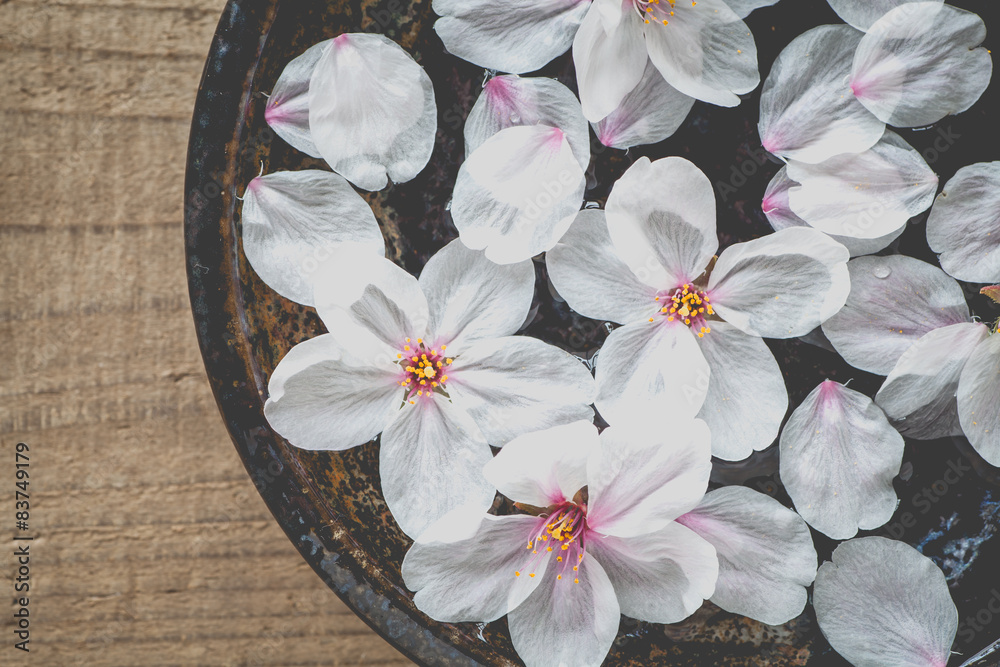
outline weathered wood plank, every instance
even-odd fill
[[[224,0],[0,0],[0,142],[5,156],[0,162],[0,340],[5,344],[4,369],[0,374],[0,452],[22,439],[31,444],[32,652],[3,650],[3,665],[156,665],[405,665],[410,663],[366,627],[325,587],[284,536],[247,476],[223,426],[201,364],[187,298],[182,234],[183,180],[190,118],[204,62]],[[12,637],[13,616],[0,615],[0,635]],[[0,505],[9,506],[13,489],[0,484]],[[0,569],[7,581],[14,565],[5,558]]]

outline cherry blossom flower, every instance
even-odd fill
[[[367,190],[379,190],[387,186],[388,178],[399,184],[411,180],[426,166],[432,153],[437,127],[437,109],[431,80],[421,66],[396,43],[379,34],[348,33],[315,45],[288,64],[276,83],[265,107],[265,118],[272,129],[292,146],[314,157],[322,157],[332,169],[357,186]]]
[[[659,412],[666,405],[676,414],[696,415],[708,422],[713,432],[713,453],[722,459],[738,460],[773,443],[787,408],[787,394],[780,369],[761,337],[786,338],[804,335],[841,309],[849,291],[846,248],[812,228],[792,228],[726,249],[714,262],[717,245],[714,197],[710,182],[692,163],[680,158],[666,158],[653,162],[641,157],[613,187],[605,211],[583,210],[564,238],[547,255],[546,262],[553,285],[572,308],[584,316],[624,324],[608,337],[597,360],[598,410],[613,426],[643,413]]]
[[[681,94],[723,106],[737,106],[740,95],[754,90],[759,81],[755,42],[742,18],[758,7],[773,4],[773,0],[634,0],[623,2],[616,0],[566,0],[550,6],[518,2],[476,7],[450,0],[434,0],[434,10],[442,17],[434,26],[449,52],[484,67],[514,73],[535,71],[572,46],[584,112],[589,120],[596,122],[613,112],[644,76],[648,59],[666,82]]]
[[[836,651],[857,667],[946,667],[960,620],[943,572],[932,561],[907,544],[880,537],[867,537],[844,542],[833,552],[832,560],[819,567],[814,589],[814,604],[820,629]]]
[[[528,667],[556,665],[600,665],[617,634],[621,614],[649,622],[675,623],[692,614],[707,597],[726,608],[726,603],[784,622],[801,612],[816,569],[816,556],[807,527],[801,518],[771,499],[748,489],[725,489],[705,495],[711,464],[708,427],[700,420],[675,418],[669,429],[614,425],[599,435],[592,423],[580,422],[525,435],[512,441],[484,468],[486,477],[525,514],[502,516],[484,515],[473,530],[464,522],[441,521],[408,551],[401,572],[419,610],[442,622],[490,622],[506,615],[514,648]]]
[[[899,472],[904,451],[904,439],[890,424],[882,410],[867,396],[828,379],[815,388],[792,414],[782,431],[780,439],[780,473],[781,479],[798,512],[814,528],[835,539],[847,539],[855,536],[859,529],[870,530],[883,525],[891,518],[899,502],[891,481]]]
[[[950,275],[960,280],[978,283],[994,283],[1000,281],[1000,162],[974,164],[960,169],[946,185],[935,201],[927,221],[927,239],[932,250],[938,253],[942,268]]]
[[[530,261],[500,267],[455,240],[429,259],[418,280],[390,262],[349,248],[335,254],[317,275],[314,290],[317,311],[330,332],[294,346],[271,375],[264,412],[271,426],[296,447],[314,450],[343,450],[365,444],[381,432],[379,457],[382,488],[388,507],[404,532],[415,538],[436,519],[465,504],[484,512],[493,500],[496,488],[481,475],[482,466],[492,457],[489,445],[500,446],[522,433],[592,417],[593,379],[586,367],[568,353],[530,337],[510,336],[524,323],[533,295],[534,271]]]
[[[519,262],[550,249],[567,229],[582,205],[586,182],[585,173],[590,161],[589,129],[576,98],[569,89],[552,79],[499,76],[488,81],[466,124],[465,133],[467,158],[457,175],[451,208],[451,213],[461,239],[469,248],[485,250],[486,258],[499,263]]]

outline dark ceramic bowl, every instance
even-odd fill
[[[398,42],[425,67],[434,82],[439,108],[439,131],[432,161],[414,181],[366,196],[382,227],[392,259],[416,274],[431,254],[457,235],[446,208],[463,153],[462,124],[482,85],[484,71],[445,53],[434,31],[431,1],[369,0],[231,0],[223,14],[205,70],[193,119],[185,188],[187,267],[194,317],[208,375],[228,429],[253,481],[287,535],[319,575],[358,615],[407,656],[424,665],[519,665],[503,620],[488,625],[435,623],[415,609],[398,570],[410,542],[391,520],[380,491],[376,443],[341,453],[309,452],[293,448],[271,429],[261,413],[271,371],[293,345],[325,331],[314,311],[283,299],[268,288],[249,267],[240,245],[239,195],[257,172],[327,167],[291,148],[268,128],[263,117],[265,99],[286,63],[316,42],[346,32],[381,32]],[[998,588],[1000,497],[997,470],[987,467],[963,439],[907,444],[904,479],[896,480],[901,506],[888,526],[878,531],[917,546],[943,566],[963,618],[974,619],[957,638],[955,648],[967,657],[1000,635],[1000,615],[987,611]],[[721,246],[771,232],[759,206],[764,188],[780,165],[763,157],[756,131],[758,92],[732,110],[698,103],[673,139],[626,154],[595,144],[588,200],[602,202],[614,180],[639,156],[681,155],[694,161],[717,186]],[[709,603],[681,625],[663,626],[624,619],[607,665],[845,665],[819,634],[811,607],[787,625],[772,627],[724,612]],[[1000,158],[995,128],[988,118],[998,107],[997,85],[971,110],[926,130],[901,133],[925,155],[944,182],[962,165]],[[796,341],[768,341],[785,373],[793,408],[823,379],[854,380],[852,387],[873,394],[881,379],[851,368],[829,351]],[[550,290],[543,263],[538,263],[534,318],[525,331],[587,359],[598,349],[608,332],[604,324],[576,316]],[[778,52],[802,31],[819,24],[840,22],[823,0],[782,0],[777,6],[757,11],[748,21],[759,43],[761,73],[765,76]],[[717,463],[712,482],[745,484],[791,505],[778,480],[776,447],[738,464]],[[926,247],[921,217],[888,252],[902,252],[935,261]],[[573,86],[572,61],[565,55],[541,72]],[[984,13],[988,0],[954,3],[982,13],[998,35],[1000,23]],[[983,297],[970,297],[983,320],[1000,315]],[[835,544],[815,532],[820,558],[827,559]],[[965,471],[957,485],[943,482],[950,465]]]

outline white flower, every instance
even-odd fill
[[[490,80],[470,113],[465,130],[467,159],[460,168],[455,184],[451,213],[463,243],[470,248],[483,249],[490,260],[503,264],[523,261],[552,247],[567,229],[582,204],[586,182],[585,173],[590,161],[589,129],[576,98],[569,89],[552,79],[499,76]]]
[[[546,261],[553,284],[572,308],[584,316],[624,324],[607,338],[597,362],[597,408],[611,424],[622,423],[639,414],[660,413],[666,405],[673,413],[706,419],[713,431],[713,454],[728,460],[738,460],[773,443],[787,408],[787,394],[778,364],[760,337],[785,338],[805,335],[841,308],[850,289],[845,248],[814,229],[792,228],[726,249],[712,265],[717,247],[715,201],[710,182],[693,164],[680,158],[667,158],[654,162],[642,157],[614,185],[605,212],[585,209],[560,243],[548,253]]]
[[[819,567],[814,589],[814,604],[820,629],[836,651],[857,667],[946,667],[959,624],[959,616],[943,573],[932,561],[907,544],[880,537],[868,537],[848,541],[839,545],[828,562]]]
[[[298,344],[283,358],[270,378],[265,414],[271,425],[295,446],[315,450],[343,450],[366,443],[381,432],[379,457],[382,489],[389,508],[405,533],[414,537],[447,512],[467,504],[484,512],[494,498],[496,488],[481,475],[482,466],[492,457],[488,444],[499,446],[525,432],[592,417],[593,380],[586,367],[568,353],[533,338],[512,335],[524,322],[533,298],[534,270],[530,262],[499,267],[455,240],[432,257],[417,280],[390,261],[349,250],[335,254],[318,275],[314,290],[317,311],[331,333]]]
[[[725,106],[738,105],[738,95],[752,91],[759,82],[754,39],[742,18],[758,7],[773,4],[773,0],[639,0],[595,0],[574,0],[554,5],[516,1],[476,7],[452,0],[434,0],[434,10],[442,17],[434,26],[449,52],[484,67],[518,74],[537,70],[573,45],[579,88],[586,118],[596,122],[612,113],[641,80],[649,59],[665,81],[683,95]]]
[[[411,180],[425,167],[432,153],[437,127],[437,111],[432,83],[423,68],[396,43],[381,35],[364,33],[348,33],[315,45],[288,64],[276,83],[265,107],[265,118],[272,129],[292,146],[314,157],[323,157],[332,169],[357,186],[369,190],[380,190],[386,186],[390,177],[398,184]]]
[[[781,433],[780,444],[780,477],[797,510],[810,525],[834,539],[853,538],[859,529],[870,530],[883,525],[891,518],[899,502],[891,481],[899,472],[904,451],[904,439],[890,424],[882,410],[868,397],[841,384],[827,380],[814,389],[792,414]]]
[[[960,169],[946,185],[935,201],[927,221],[927,239],[932,250],[938,253],[942,268],[950,275],[960,280],[979,283],[1000,283],[1000,162],[974,164]]]
[[[648,59],[668,84],[684,95],[714,104],[730,107],[740,104],[739,95],[752,91],[760,81],[757,65],[757,49],[750,30],[737,14],[722,0],[595,0],[574,39],[573,54],[583,111],[589,120],[598,121],[614,111],[622,101],[641,81]]]
[[[715,592],[722,596],[710,598],[731,611],[759,613],[783,623],[802,611],[817,565],[808,529],[799,517],[774,501],[748,489],[724,489],[704,496],[711,467],[708,428],[702,421],[677,418],[668,429],[613,426],[599,435],[593,424],[580,422],[526,435],[509,443],[484,470],[501,492],[533,515],[483,516],[475,532],[449,530],[443,521],[410,549],[402,565],[403,578],[420,610],[440,622],[492,621],[506,615],[514,647],[528,667],[600,665],[616,636],[621,614],[649,622],[670,623],[685,619]]]

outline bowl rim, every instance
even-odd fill
[[[289,455],[289,445],[272,431],[262,413],[267,383],[253,356],[246,316],[242,309],[238,233],[235,220],[237,175],[240,143],[247,133],[247,113],[253,101],[252,84],[272,26],[280,8],[281,0],[229,0],[220,18],[204,68],[194,108],[188,145],[184,191],[184,232],[188,288],[199,347],[215,399],[230,436],[253,483],[275,519],[303,557],[333,592],[362,620],[403,655],[420,665],[482,665],[472,657],[476,647],[467,633],[454,625],[435,622],[398,603],[406,592],[386,581],[377,581],[371,558],[351,539],[349,529],[334,516],[307,502],[287,502],[316,491],[302,465]]]

